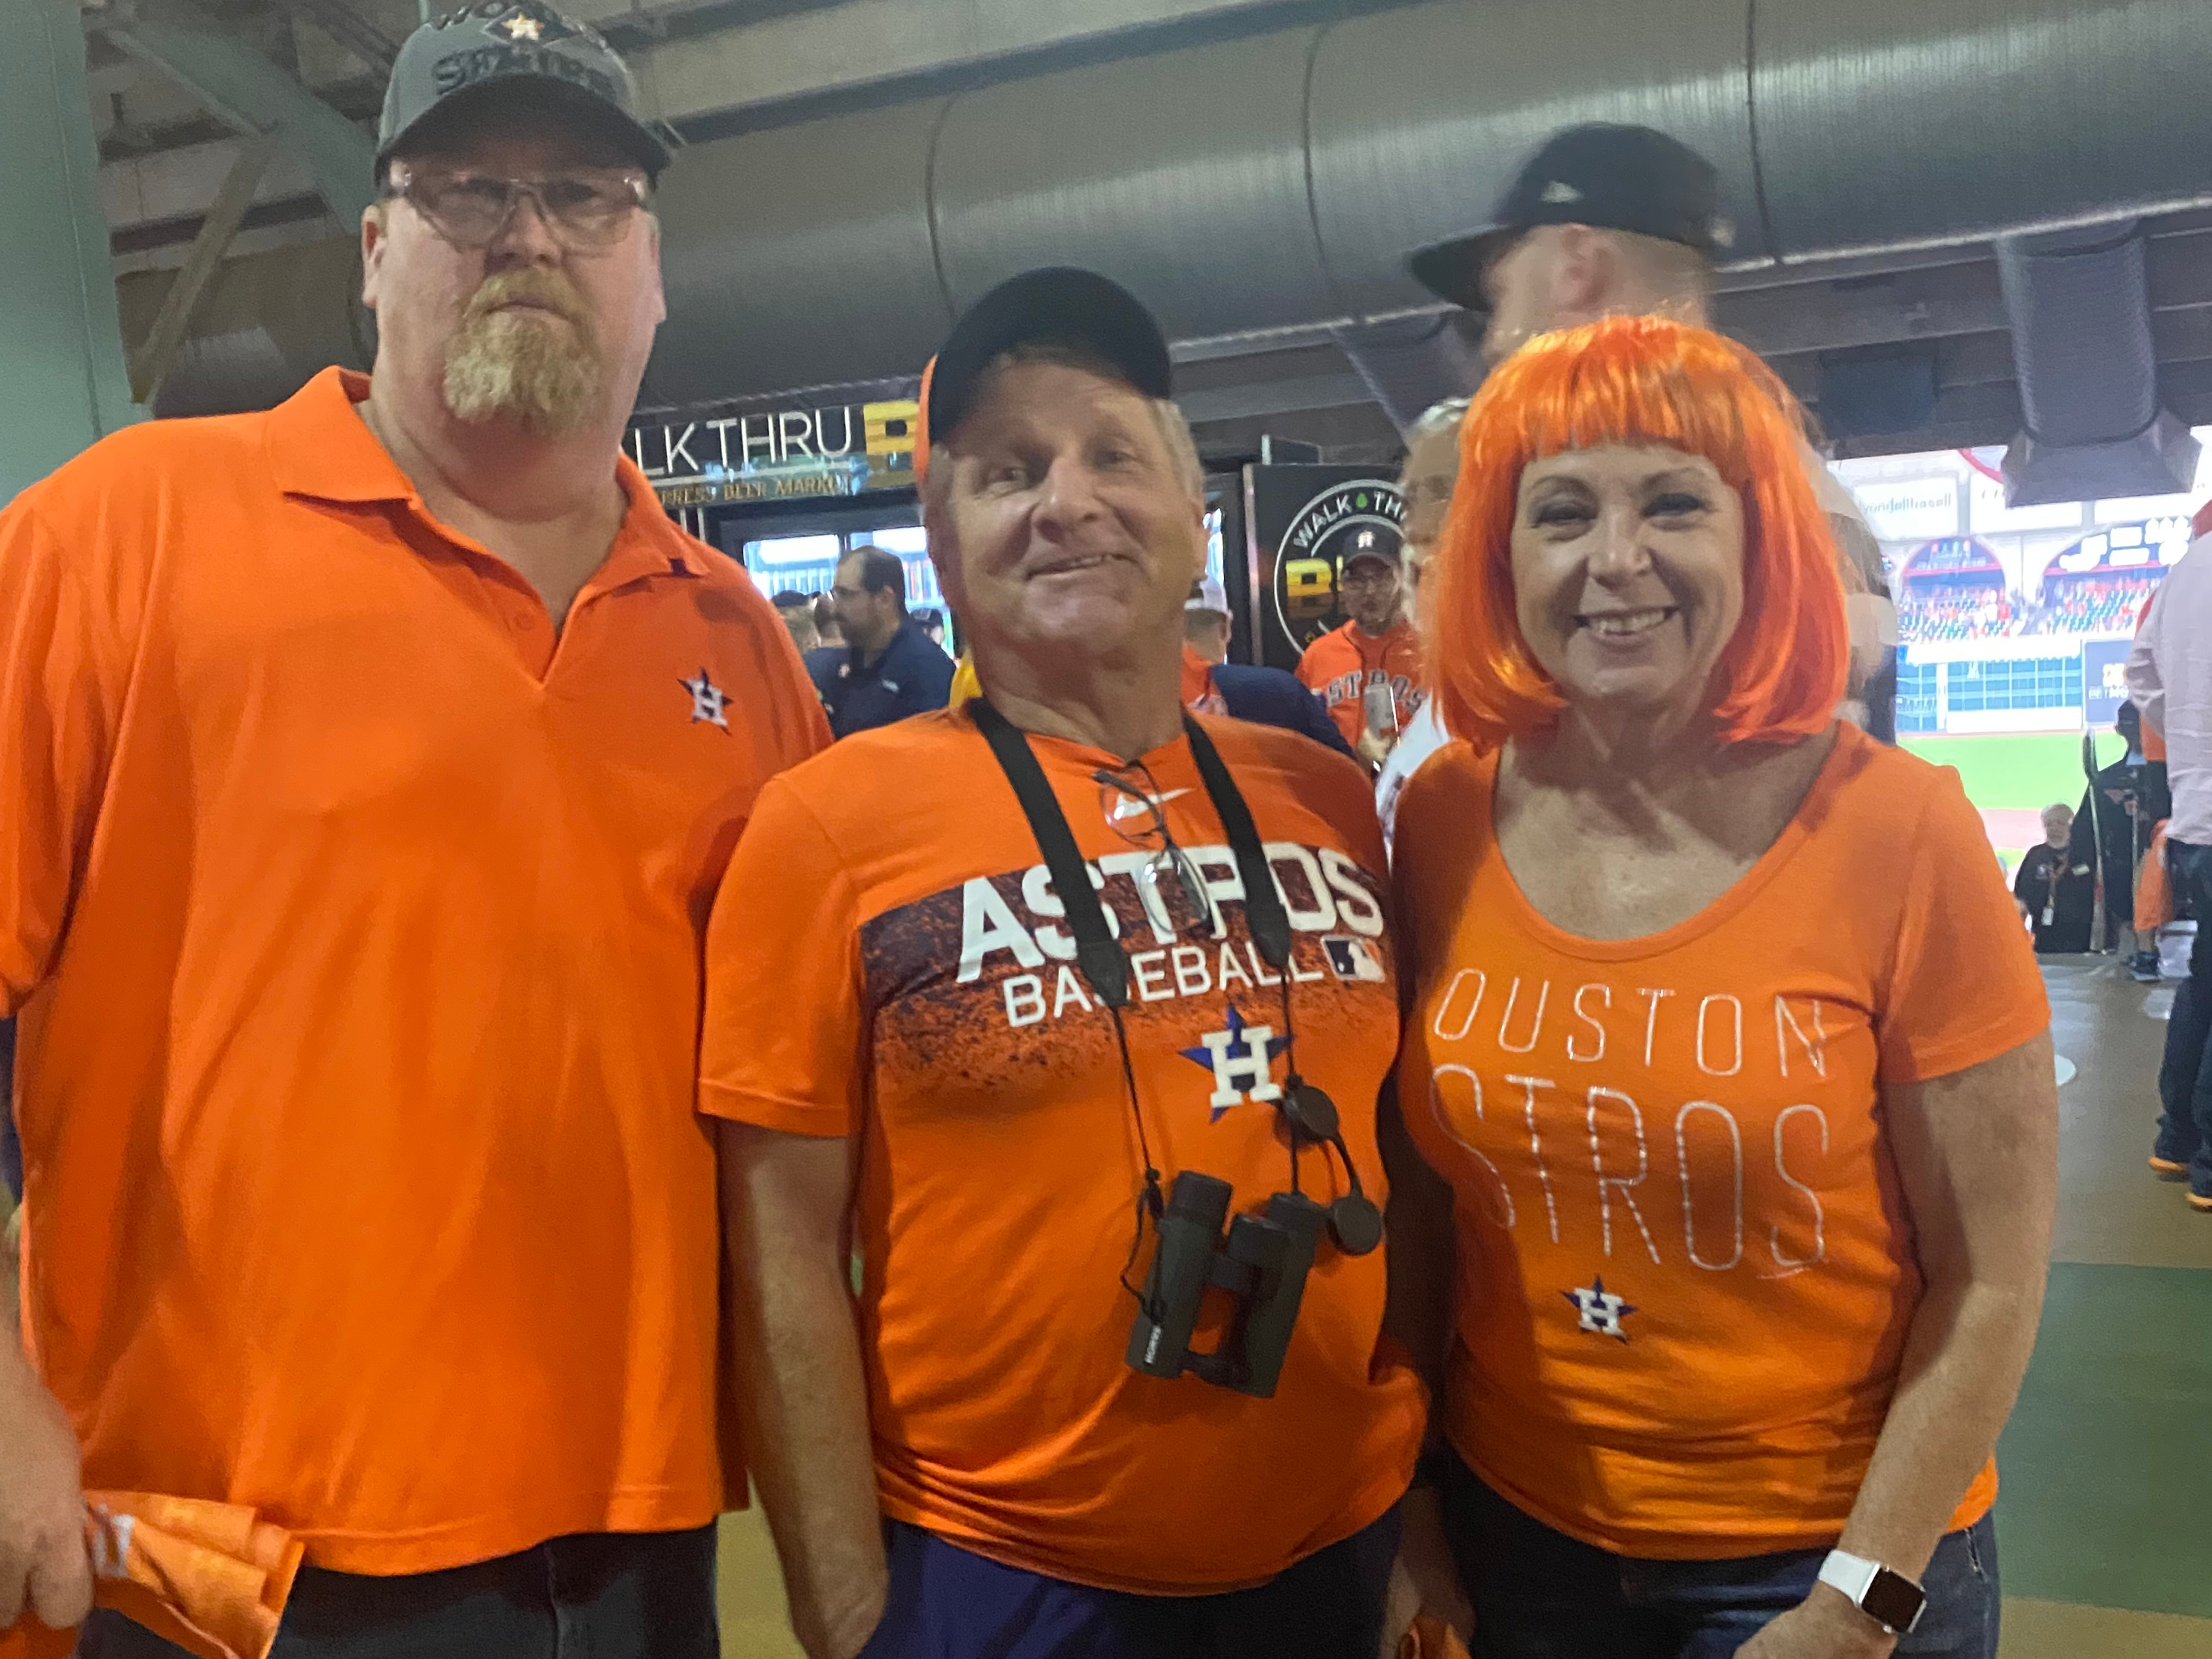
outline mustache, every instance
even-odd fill
[[[566,280],[552,273],[536,270],[520,270],[495,274],[487,278],[471,298],[464,313],[464,324],[476,323],[503,307],[520,302],[542,306],[580,326],[584,319],[580,297]]]

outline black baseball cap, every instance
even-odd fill
[[[966,413],[979,380],[1002,354],[1020,346],[1055,345],[1073,348],[1113,368],[1135,392],[1162,400],[1171,396],[1171,366],[1166,338],[1152,315],[1134,295],[1103,275],[1073,267],[1048,267],[1029,271],[1002,283],[979,299],[957,320],[924,378],[925,434],[918,449],[952,431]]]
[[[1395,568],[1400,564],[1400,554],[1395,547],[1384,547],[1373,529],[1361,529],[1348,545],[1339,552],[1337,562],[1340,572],[1347,569],[1355,562],[1364,559],[1374,559]]]
[[[1711,258],[1733,244],[1734,228],[1720,212],[1717,171],[1705,157],[1679,141],[1646,126],[1592,123],[1565,129],[1547,140],[1522,167],[1486,225],[1413,252],[1407,264],[1413,276],[1437,296],[1472,310],[1490,309],[1483,282],[1491,264],[1513,239],[1538,226],[1571,223],[1637,234],[1689,246]]]
[[[656,178],[672,157],[665,130],[639,118],[634,80],[622,60],[591,26],[565,16],[543,0],[482,0],[424,22],[404,42],[392,72],[380,125],[375,164],[380,177],[392,154],[409,143],[423,139],[459,111],[501,97],[530,100],[606,132],[649,175]]]

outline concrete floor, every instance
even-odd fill
[[[2155,1082],[2169,994],[2132,983],[2108,958],[2057,958],[2046,964],[2057,1050],[2063,1058],[2062,1181],[2051,1294],[2033,1368],[1999,1455],[2004,1489],[1998,1511],[2002,1581],[2007,1592],[2002,1659],[2212,1659],[2212,1217],[2189,1212],[2180,1187],[2157,1182],[2145,1167],[2157,1108]],[[722,1538],[724,1652],[732,1659],[798,1659],[765,1528],[756,1511],[726,1520]]]

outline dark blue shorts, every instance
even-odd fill
[[[1237,1592],[1188,1597],[1153,1597],[1092,1589],[998,1564],[904,1522],[886,1523],[890,1586],[884,1620],[860,1659],[1372,1659],[1380,1648],[1383,1603],[1401,1525],[1395,1508],[1375,1524],[1294,1565],[1266,1585]],[[1162,1523],[1172,1523],[1174,1499],[1163,1497]]]

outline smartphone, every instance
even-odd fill
[[[1394,692],[1387,683],[1378,682],[1368,684],[1363,694],[1365,724],[1370,732],[1378,737],[1395,737],[1400,732]]]

